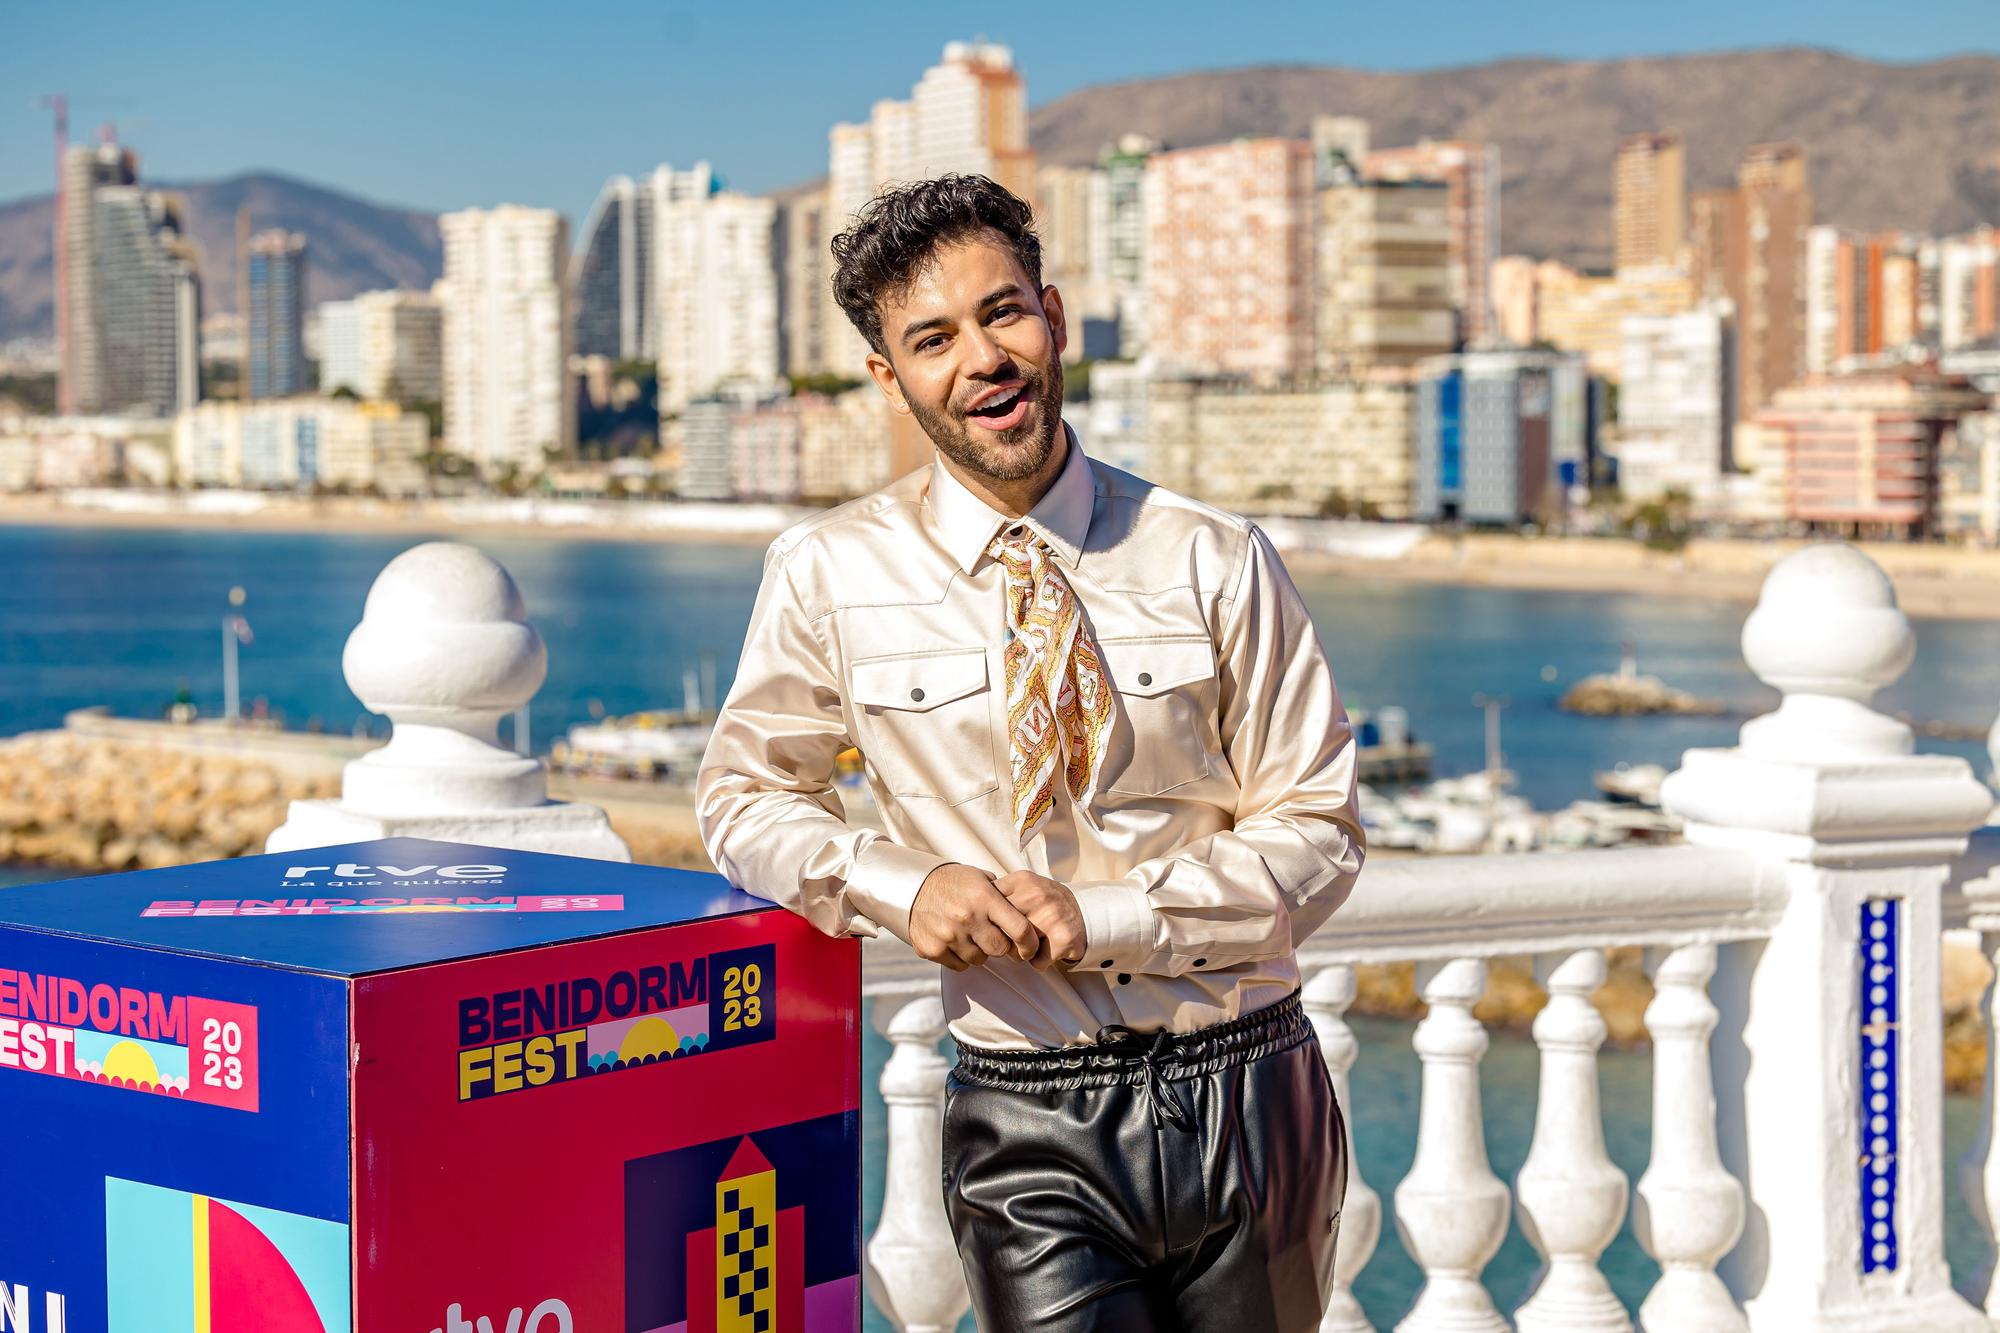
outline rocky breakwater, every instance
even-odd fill
[[[222,753],[186,751],[121,739],[52,732],[32,733],[0,741],[0,860],[30,861],[98,872],[186,864],[260,852],[267,835],[284,819],[290,800],[337,795],[339,777],[290,775],[266,763]]]
[[[1646,714],[1721,715],[1726,711],[1724,705],[1668,686],[1656,677],[1622,673],[1587,676],[1565,692],[1557,704],[1563,710],[1592,716],[1620,716]]]

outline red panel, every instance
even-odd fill
[[[326,1333],[314,1303],[283,1254],[253,1223],[222,1203],[208,1199],[209,1296],[211,1333]]]
[[[859,1108],[859,948],[852,940],[830,940],[788,913],[774,911],[667,927],[377,975],[356,982],[354,1096],[356,1319],[359,1329],[438,1328],[452,1305],[503,1328],[509,1312],[560,1299],[578,1331],[644,1333],[626,1320],[626,1162]],[[576,1028],[563,1019],[649,990],[654,1006]],[[687,1185],[712,1227],[716,1170]],[[714,1301],[713,1281],[689,1276],[689,1314]],[[620,1040],[607,1072],[590,1073],[593,1041]],[[660,1055],[705,1028],[709,1044],[692,1054]],[[706,1009],[692,1000],[693,963],[713,959],[702,980]],[[637,1262],[656,1266],[665,1255],[641,1255]],[[712,1234],[708,1261],[694,1272],[713,1272]]]
[[[716,1333],[716,1287],[712,1276],[715,1264],[716,1233],[714,1228],[688,1233],[686,1249],[687,1271],[690,1275],[703,1275],[706,1280],[691,1281],[688,1294],[687,1333]]]
[[[794,1207],[780,1210],[776,1222],[776,1333],[804,1333],[803,1264],[804,1234],[804,1208]]]

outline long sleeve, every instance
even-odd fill
[[[1116,880],[1073,885],[1086,924],[1086,967],[1164,975],[1281,957],[1299,946],[1345,900],[1361,868],[1366,840],[1357,812],[1354,737],[1307,608],[1264,533],[1251,527],[1242,566],[1222,604],[1218,651],[1220,740],[1240,790],[1233,826],[1141,863]]]
[[[826,934],[874,935],[883,927],[907,941],[910,909],[926,876],[947,858],[899,845],[878,831],[849,823],[832,784],[836,756],[849,745],[839,680],[787,569],[786,553],[774,547],[768,556],[736,676],[704,755],[696,784],[696,815],[702,840],[714,864],[733,884],[800,914]]]

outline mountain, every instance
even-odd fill
[[[1620,136],[1638,130],[1677,128],[1686,140],[1690,190],[1729,184],[1740,151],[1751,142],[1794,137],[1806,146],[1818,220],[1861,229],[1903,228],[1940,235],[2000,219],[2000,57],[1968,56],[1916,64],[1878,63],[1820,50],[1782,49],[1590,62],[1521,59],[1451,70],[1401,74],[1298,65],[1188,74],[1085,88],[1032,111],[1030,138],[1045,163],[1084,164],[1121,133],[1141,131],[1174,146],[1194,146],[1249,135],[1304,135],[1315,113],[1355,114],[1370,119],[1377,145],[1407,144],[1427,136],[1485,139],[1501,146],[1501,249],[1600,267],[1610,264],[1612,159]],[[383,206],[273,173],[175,187],[187,200],[191,227],[202,248],[205,309],[234,310],[234,215],[247,202],[254,227],[285,226],[310,238],[308,298],[312,303],[378,287],[429,285],[441,263],[435,215]],[[51,332],[51,202],[45,197],[0,206],[0,339]]]
[[[1085,164],[1120,133],[1141,131],[1171,146],[1193,146],[1258,135],[1303,136],[1314,114],[1354,114],[1369,119],[1378,147],[1412,143],[1421,138],[1467,137],[1499,144],[1502,170],[1501,253],[1526,253],[1598,268],[1610,264],[1612,167],[1617,142],[1626,132],[1678,128],[1686,143],[1690,191],[1729,184],[1741,150],[1750,143],[1791,137],[1805,145],[1818,220],[1856,228],[1903,228],[1940,235],[2000,219],[2000,57],[1968,56],[1916,64],[1876,63],[1818,49],[1780,49],[1582,63],[1527,59],[1420,73],[1386,73],[1325,67],[1278,67],[1198,73],[1087,88],[1032,111],[1030,139],[1044,163]]]
[[[175,184],[144,181],[149,187],[180,194],[186,203],[184,219],[199,248],[204,313],[235,310],[235,217],[238,209],[247,206],[253,231],[278,226],[305,234],[309,242],[306,296],[309,305],[377,288],[426,288],[441,272],[441,248],[435,214],[386,206],[274,173],[252,173],[210,183]],[[53,200],[45,196],[0,206],[0,339],[22,336],[48,336],[53,332],[52,288]]]

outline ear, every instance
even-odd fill
[[[880,353],[871,351],[866,358],[866,366],[870,376],[893,410],[900,414],[908,415],[910,410],[893,367],[887,357]]]
[[[1059,291],[1054,285],[1047,285],[1042,289],[1041,300],[1045,316],[1052,333],[1058,357],[1066,351],[1068,342],[1066,317]]]

